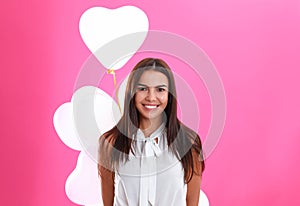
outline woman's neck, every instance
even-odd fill
[[[145,137],[149,137],[153,132],[157,130],[162,123],[163,121],[162,117],[158,117],[160,118],[150,119],[140,119],[140,122],[139,127],[142,131],[143,132]]]

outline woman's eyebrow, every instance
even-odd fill
[[[167,85],[163,84],[161,85],[153,86],[157,88],[158,87],[167,87]],[[148,87],[150,86],[140,83],[138,83],[137,86],[141,86]]]

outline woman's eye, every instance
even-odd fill
[[[137,90],[140,91],[147,91],[147,88],[143,87],[138,87]]]
[[[160,92],[162,92],[166,91],[165,88],[158,88],[156,89]]]

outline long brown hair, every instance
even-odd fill
[[[168,79],[169,84],[168,93],[168,102],[164,112],[165,114],[165,118],[166,134],[168,146],[172,152],[180,161],[184,170],[184,178],[186,183],[190,181],[194,172],[195,173],[201,175],[204,168],[204,162],[201,142],[197,133],[187,127],[177,119],[177,106],[175,82],[172,71],[167,64],[163,60],[154,58],[146,58],[139,62],[133,69],[129,76],[126,91],[124,105],[124,111],[123,115],[115,127],[114,127],[103,135],[100,139],[99,156],[104,156],[103,152],[108,150],[104,149],[105,142],[109,142],[113,146],[113,150],[111,150],[111,155],[106,152],[105,159],[110,163],[106,165],[118,165],[119,161],[128,161],[128,155],[132,149],[132,138],[136,133],[139,126],[139,113],[134,103],[136,86],[140,78],[144,71],[151,70],[157,71],[163,73]],[[197,171],[195,163],[200,161],[200,174],[197,173]],[[193,153],[196,152],[197,160],[193,159]]]

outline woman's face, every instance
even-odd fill
[[[151,119],[161,118],[162,114],[168,103],[168,90],[169,86],[167,77],[162,73],[157,71],[151,70],[146,70],[141,76],[137,84],[136,88],[135,101],[135,105],[140,114],[140,118]]]

